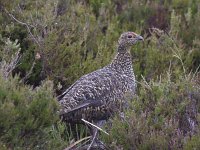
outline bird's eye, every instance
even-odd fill
[[[132,38],[132,35],[128,35],[128,38]]]

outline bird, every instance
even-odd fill
[[[114,58],[111,63],[104,67],[88,74],[84,75],[73,84],[65,91],[59,96],[58,96],[60,107],[59,113],[63,121],[70,123],[81,123],[83,119],[93,122],[100,126],[104,121],[109,119],[113,115],[122,107],[126,105],[127,101],[126,97],[128,94],[130,98],[134,97],[136,89],[136,82],[132,64],[132,57],[130,51],[131,47],[139,41],[144,41],[143,37],[139,35],[134,32],[129,31],[121,34],[118,41],[117,50],[116,54]],[[97,132],[94,128],[93,131]]]

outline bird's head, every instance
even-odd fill
[[[122,34],[121,35],[118,41],[119,46],[118,51],[123,51],[128,49],[139,41],[143,41],[144,40],[142,36],[135,34],[137,33],[131,32],[126,32]]]

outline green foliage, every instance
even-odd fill
[[[10,62],[12,58],[11,56],[20,51],[21,50],[20,45],[17,39],[13,42],[10,38],[3,38],[0,34],[0,42],[2,43],[0,49],[1,50],[0,53],[0,60],[2,61],[6,61],[6,63],[10,63]]]
[[[162,78],[157,81],[150,81],[148,84],[146,81],[142,81],[138,92],[138,96],[132,101],[130,105],[131,109],[126,112],[126,118],[122,120],[116,116],[113,121],[112,127],[110,130],[110,136],[103,136],[103,138],[106,142],[111,144],[111,148],[114,149],[121,147],[125,149],[178,149],[182,148],[191,149],[200,149],[198,142],[199,138],[199,134],[198,127],[196,127],[198,134],[194,134],[193,128],[188,119],[189,118],[188,113],[194,117],[197,113],[193,113],[194,109],[193,107],[197,107],[197,111],[199,112],[200,105],[199,102],[199,94],[200,90],[199,87],[194,86],[193,80],[187,80],[183,78],[176,81],[176,83],[169,78]],[[190,118],[194,122],[198,121],[197,118]]]
[[[200,147],[200,138],[198,134],[197,136],[193,136],[184,147],[185,150],[195,149],[199,149]]]
[[[20,56],[20,51],[21,49],[17,39],[13,42],[10,40],[10,38],[5,39],[1,37],[1,34],[0,36],[0,41],[2,44],[0,48],[0,70],[3,74],[3,75],[6,79],[12,72],[15,68],[18,62],[19,62]]]
[[[148,5],[146,1],[127,1],[126,3],[120,0],[114,1],[104,1],[100,0],[96,1],[62,1],[64,0],[52,1],[46,0],[35,3],[30,0],[25,2],[15,2],[19,3],[18,7],[12,7],[15,11],[12,12],[15,17],[21,21],[27,23],[35,39],[29,34],[27,27],[16,22],[13,23],[13,18],[7,19],[7,24],[2,22],[2,26],[7,27],[2,32],[3,37],[11,36],[12,40],[19,39],[23,54],[21,59],[21,63],[16,70],[23,77],[30,71],[32,66],[36,62],[31,74],[26,82],[34,85],[38,85],[40,81],[47,77],[53,80],[56,86],[61,83],[64,88],[69,86],[78,78],[82,75],[92,71],[108,64],[115,53],[117,39],[121,32],[128,30],[134,31],[138,33],[142,31],[144,34],[151,35],[147,28],[157,27],[167,31],[168,24],[170,24],[170,38],[181,38],[173,43],[183,41],[185,49],[184,55],[191,55],[188,59],[183,58],[183,61],[187,61],[187,68],[194,70],[198,67],[199,60],[198,47],[191,48],[193,41],[198,41],[199,33],[198,28],[194,28],[199,25],[199,11],[196,6],[197,0],[190,3],[186,0],[181,8],[183,11],[179,12],[180,8],[180,1],[172,1],[174,2],[164,1],[162,4],[157,1],[152,1]],[[155,55],[160,48],[156,47],[156,43],[152,43],[151,47],[153,50],[149,52],[149,44],[144,45],[143,47],[139,46],[133,51],[135,58],[142,61],[136,64],[136,71],[138,75],[142,74],[148,78],[159,75],[166,67],[161,66],[154,74],[151,70],[157,68],[146,67],[146,65],[151,65],[152,61],[150,60],[145,61],[146,55],[150,55],[152,60],[157,60],[156,64],[169,66],[168,56],[160,54],[159,60],[154,59]],[[40,60],[34,60],[38,52],[41,56]],[[10,4],[3,3],[9,12]],[[8,17],[5,12],[2,16],[4,20]],[[167,51],[172,52],[165,47],[164,53]],[[188,54],[188,46],[191,52]],[[149,39],[152,41],[151,36]],[[171,9],[172,13],[170,14]]]
[[[52,148],[54,148],[50,146],[62,146],[62,143],[57,141],[57,139],[52,138],[49,134],[52,125],[58,121],[58,117],[57,113],[58,107],[55,99],[53,95],[53,86],[52,82],[48,81],[43,82],[43,84],[35,89],[29,86],[24,85],[20,83],[18,77],[13,78],[9,77],[6,81],[1,72],[0,79],[0,123],[0,135],[1,143],[7,147],[19,149],[26,149],[33,148],[37,149]],[[51,141],[54,140],[54,142]]]
[[[138,90],[136,98],[130,102],[130,109],[125,114],[125,119],[121,119],[120,117],[115,117],[113,120],[112,128],[110,128],[110,136],[101,135],[105,142],[109,144],[111,149],[119,149],[122,147],[125,149],[189,149],[200,149],[198,142],[199,138],[199,118],[198,120],[200,104],[199,101],[200,86],[196,83],[197,79],[196,74],[188,74],[187,66],[186,68],[187,63],[191,61],[191,56],[186,54],[186,50],[181,41],[178,41],[177,30],[178,26],[174,25],[169,34],[165,34],[163,31],[156,28],[152,29],[148,45],[144,45],[143,50],[139,44],[133,52],[133,56],[140,59],[140,61],[134,63],[136,72],[145,76],[146,80],[142,75],[139,83],[138,81]],[[178,24],[178,19],[175,22],[176,16],[171,19],[173,24]],[[143,69],[141,71],[141,65]]]
[[[60,122],[56,112],[58,108],[55,99],[55,91],[59,93],[68,87],[81,76],[108,64],[116,53],[117,40],[121,33],[128,30],[141,34],[145,37],[145,42],[134,46],[131,50],[133,57],[134,70],[138,83],[137,96],[131,103],[130,109],[126,113],[126,122],[116,117],[110,132],[110,136],[102,136],[105,142],[111,144],[111,148],[116,149],[120,148],[127,149],[170,149],[199,149],[199,131],[195,131],[198,127],[191,127],[187,117],[192,118],[196,126],[199,122],[199,82],[198,75],[200,63],[200,19],[199,0],[154,0],[150,1],[142,0],[106,0],[81,0],[72,1],[58,0],[54,1],[50,0],[35,1],[31,0],[23,1],[19,0],[11,1],[2,0],[0,4],[0,54],[0,65],[1,69],[0,84],[0,147],[7,149],[60,149],[71,144],[74,138],[71,132],[67,132],[68,128]],[[83,130],[80,137],[85,136]],[[34,86],[27,86],[26,83]]]

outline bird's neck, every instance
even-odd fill
[[[132,58],[129,50],[121,49],[119,49],[121,47],[118,47],[118,51],[117,54],[112,62],[111,61],[110,67],[117,71],[118,72],[122,72],[128,75],[133,75],[132,60]]]

